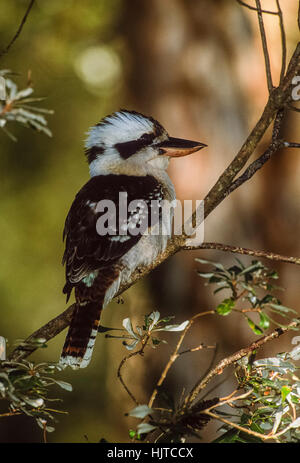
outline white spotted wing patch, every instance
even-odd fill
[[[64,230],[64,237],[66,241],[66,247],[63,260],[66,266],[66,283],[64,292],[69,296],[74,286],[84,279],[87,286],[93,285],[93,272],[114,264],[123,256],[140,240],[143,235],[152,234],[152,230],[148,234],[148,229],[157,223],[161,224],[162,209],[160,205],[164,197],[164,186],[151,176],[143,177],[111,174],[94,177],[81,189],[74,200],[67,217]],[[116,206],[111,213],[107,214],[107,210],[98,208],[99,203],[104,201],[111,203]],[[125,215],[121,214],[122,199],[121,194],[127,197]]]
[[[115,236],[111,236],[110,239],[112,241],[118,242],[122,243],[127,241],[131,238],[130,237],[129,235],[117,235]]]
[[[156,225],[160,221],[163,197],[163,192],[161,186],[159,185],[144,199],[133,200],[128,206],[128,214],[126,219],[120,223],[121,236],[124,235],[135,235],[144,234],[150,228]]]
[[[96,212],[96,208],[98,203],[97,202],[89,201],[89,199],[86,203],[87,206],[91,208],[94,212]]]
[[[97,232],[102,236],[107,236],[108,240],[112,242],[118,242],[123,243],[127,241],[133,236],[145,234],[149,228],[151,228],[159,223],[161,215],[163,196],[162,185],[158,185],[142,199],[136,199],[125,203],[120,199],[119,203],[115,205],[116,207],[112,208],[111,213],[108,209],[105,213],[107,220],[105,220],[105,227],[103,222],[100,223],[101,217],[98,222]],[[96,215],[99,211],[98,204],[94,202],[87,201],[86,204]]]

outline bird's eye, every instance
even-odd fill
[[[148,144],[152,143],[153,139],[153,134],[146,133],[141,136],[141,140],[147,144]]]

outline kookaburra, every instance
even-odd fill
[[[74,287],[76,304],[59,363],[76,368],[85,368],[90,362],[100,320],[101,311],[117,293],[120,285],[129,281],[132,274],[137,267],[150,265],[165,248],[170,235],[172,214],[163,215],[164,200],[175,201],[174,187],[166,171],[170,157],[184,156],[206,147],[203,143],[170,137],[165,129],[154,119],[133,111],[122,110],[103,119],[89,130],[85,145],[91,178],[77,194],[66,219],[64,233],[66,244],[63,261],[66,267],[66,283],[64,289],[68,300]],[[115,226],[111,225],[110,233],[100,234],[96,224],[106,212],[98,205],[108,200],[115,204]],[[151,216],[152,201],[162,205],[156,217],[156,223],[149,223],[148,233],[143,233],[141,223],[145,218]],[[120,193],[126,194],[128,203],[134,202],[135,206],[123,220],[119,219]],[[157,226],[157,221],[161,228],[158,234],[151,234],[151,226]],[[163,228],[170,231],[162,233]]]

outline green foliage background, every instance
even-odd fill
[[[62,291],[64,281],[64,272],[60,262],[63,251],[62,230],[66,214],[76,192],[88,180],[88,169],[83,153],[84,131],[108,112],[118,109],[120,105],[120,85],[115,88],[100,89],[96,95],[78,76],[74,70],[74,62],[80,51],[93,45],[106,44],[113,49],[121,48],[123,42],[116,29],[121,2],[113,0],[102,1],[90,0],[84,2],[52,0],[39,2],[35,5],[20,37],[7,55],[2,59],[1,66],[19,74],[15,79],[21,89],[26,86],[28,68],[32,71],[32,78],[35,89],[35,95],[48,97],[40,106],[54,109],[55,115],[47,117],[54,136],[52,139],[15,125],[9,127],[19,141],[14,143],[2,133],[0,164],[1,175],[0,216],[1,251],[0,270],[0,304],[1,310],[0,333],[12,342],[19,338],[23,339],[30,333],[63,310],[66,304]],[[110,414],[110,406],[106,399],[105,378],[105,350],[102,351],[96,367],[85,371],[85,375],[77,375],[71,372],[61,375],[74,384],[72,397],[66,392],[61,409],[74,410],[71,417],[60,415],[54,441],[85,441],[84,434],[92,441],[97,441],[102,435],[108,435],[115,440],[120,439],[122,428]],[[17,27],[28,3],[24,1],[0,1],[0,45],[7,44]],[[1,441],[18,440],[41,440],[41,431],[17,418],[10,421],[6,419],[0,422]],[[47,349],[34,356],[35,360],[58,360],[64,337],[63,333],[50,343]]]

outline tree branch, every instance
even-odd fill
[[[240,5],[245,7],[253,11],[257,11],[257,8],[253,6],[249,5],[245,2],[241,0],[237,0],[237,1]],[[274,11],[266,10],[261,10],[262,13],[274,15],[278,15],[278,12]]]
[[[183,352],[180,353],[179,350],[186,335],[189,330],[195,321],[197,319],[203,316],[210,314],[215,314],[214,310],[199,313],[192,317],[188,324],[181,335],[177,343],[174,351],[170,357],[169,360],[161,374],[161,375],[155,387],[149,400],[148,407],[152,408],[154,402],[158,392],[159,387],[162,385],[172,365]]]
[[[73,312],[75,308],[75,304],[72,304],[62,313],[37,330],[25,340],[25,346],[22,344],[15,349],[9,356],[9,360],[17,361],[28,356],[37,349],[36,344],[32,343],[35,339],[42,338],[48,341],[55,337],[69,325],[71,321]],[[300,257],[286,256],[266,251],[256,250],[219,243],[211,243],[207,242],[195,247],[191,246],[183,245],[174,252],[181,250],[217,250],[226,252],[237,253],[241,255],[246,255],[276,261],[300,265]],[[117,297],[141,278],[141,274],[146,275],[159,264],[153,263],[151,269],[147,268],[133,274],[132,280],[125,285],[127,286],[122,286],[116,296]]]
[[[300,323],[300,318],[292,321],[289,325],[276,329],[268,335],[264,336],[258,340],[253,342],[247,347],[241,349],[236,352],[230,356],[222,360],[212,369],[209,372],[197,386],[197,387],[192,390],[190,394],[188,394],[185,400],[185,406],[192,403],[196,399],[199,394],[215,376],[223,373],[224,369],[231,365],[235,363],[242,358],[246,356],[255,350],[257,350],[270,341],[279,337],[289,330],[299,327]]]
[[[286,37],[284,25],[283,18],[282,10],[280,4],[280,0],[276,0],[277,7],[278,11],[279,21],[282,49],[282,60],[280,76],[280,83],[282,82],[284,77],[286,66],[286,56],[287,52],[286,47]]]
[[[0,58],[6,54],[7,54],[9,50],[12,46],[19,36],[21,32],[29,14],[34,4],[35,0],[30,0],[30,2],[24,16],[23,17],[21,22],[16,33],[15,34],[12,39],[6,47],[6,48],[1,51],[0,54]]]
[[[190,246],[186,246],[182,249],[187,250],[198,250],[196,249],[218,250],[226,252],[237,253],[241,255],[246,255],[276,261],[293,264],[300,265],[300,257],[288,256],[277,254],[272,252],[256,250],[240,247],[234,246],[218,243],[210,243],[206,242],[196,247]]]
[[[265,163],[270,159],[272,155],[278,152],[281,148],[286,147],[285,141],[278,139],[283,120],[283,116],[284,114],[283,110],[279,110],[277,114],[274,122],[272,138],[272,142],[264,153],[256,160],[250,164],[243,174],[234,181],[230,186],[227,191],[227,196],[230,194],[241,185],[250,179],[258,170],[262,168]]]
[[[299,149],[300,147],[300,143],[286,142],[285,143],[285,147],[291,148],[295,148]]]
[[[204,199],[204,216],[201,220],[206,219],[211,212],[233,191],[254,175],[270,158],[281,146],[297,147],[295,143],[288,144],[279,139],[279,133],[282,121],[283,111],[292,101],[292,80],[300,71],[300,43],[298,43],[290,61],[284,77],[277,88],[272,88],[266,105],[257,123],[235,157],[216,182]],[[137,268],[126,283],[119,288],[118,296],[139,280],[147,275],[154,269],[168,258],[183,249],[191,249],[186,242],[188,237],[184,235],[171,237],[166,248],[149,266]],[[61,314],[33,333],[26,341],[30,343],[34,338],[42,337],[49,341],[69,325],[75,305],[73,304]],[[260,257],[292,263],[299,264],[299,258],[282,256],[271,252],[257,251],[218,244],[204,243],[198,249],[217,249]],[[275,119],[271,144],[264,154],[257,160],[252,163],[241,176],[234,180],[237,175],[244,167],[249,159],[253,154],[263,136],[274,119]],[[18,360],[26,357],[37,348],[29,345],[25,348],[21,346],[17,347],[10,355],[10,360]],[[196,210],[191,219],[193,225],[198,227],[201,223],[197,222],[199,215]],[[262,10],[258,8],[258,15],[261,16]],[[259,0],[256,5],[260,6]]]
[[[264,25],[263,16],[261,8],[260,0],[255,0],[256,4],[258,19],[263,49],[263,53],[264,55],[266,72],[267,82],[269,92],[270,94],[273,88],[272,75],[271,71],[269,54],[268,49],[267,42]]]

